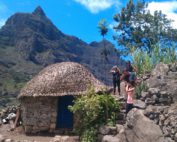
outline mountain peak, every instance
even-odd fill
[[[43,10],[43,9],[39,6],[37,7],[36,8],[33,12],[34,15],[41,16],[45,16],[45,14]]]
[[[90,43],[89,45],[95,47],[93,46],[99,47],[97,46],[101,47],[105,46],[114,47],[114,45],[109,41],[105,39],[102,40],[98,42],[95,41]]]

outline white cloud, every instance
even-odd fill
[[[0,19],[0,28],[4,25],[6,20],[4,19]]]
[[[120,4],[118,0],[73,0],[75,1],[86,7],[90,12],[95,14],[106,9],[111,8],[109,7],[114,6],[116,7]]]
[[[161,10],[162,12],[162,13],[166,14],[168,19],[174,20],[174,22],[172,24],[173,27],[176,28],[177,28],[177,1],[165,1],[161,2],[150,2],[148,6],[148,10],[149,9],[151,13],[154,13],[155,10]]]

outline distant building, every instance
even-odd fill
[[[74,96],[84,95],[87,89],[91,85],[93,85],[96,91],[99,91],[105,86],[95,78],[86,68],[81,65],[77,63],[71,62],[63,62],[61,63],[54,64],[45,68],[37,75],[27,83],[25,87],[23,88],[18,96],[21,102],[21,115],[23,123],[24,128],[26,133],[35,133],[43,131],[54,132],[57,130],[67,129],[71,130],[74,126],[76,122],[74,117],[72,113],[68,109],[68,105],[72,105],[73,103]]]

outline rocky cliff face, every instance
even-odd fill
[[[155,68],[151,73],[142,77],[142,78],[147,85],[147,89],[142,92],[138,99],[134,101],[134,106],[135,108],[130,111],[127,115],[125,121],[123,115],[126,113],[119,112],[118,117],[118,124],[114,127],[105,126],[99,129],[99,137],[100,141],[105,142],[177,142],[177,89],[177,65],[176,63],[168,65],[160,63]],[[124,110],[125,103],[122,108]],[[122,123],[124,119],[123,126]]]
[[[111,67],[116,64],[122,66],[124,63],[119,57],[113,45],[109,42],[105,40],[100,42],[95,42],[88,44],[81,40],[76,37],[72,36],[66,35],[56,28],[56,27],[46,16],[44,12],[41,7],[37,7],[32,13],[17,13],[13,15],[7,20],[5,25],[0,29],[0,57],[0,96],[4,96],[2,98],[6,100],[5,96],[9,95],[14,96],[25,82],[47,65],[52,64],[57,62],[70,61],[78,62],[82,64],[88,68],[97,78],[106,83],[109,84],[111,83],[111,77],[108,73]],[[108,56],[108,61],[105,61],[101,54],[103,49],[103,41],[106,48],[110,54]]]

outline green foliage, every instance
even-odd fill
[[[99,21],[98,26],[99,31],[103,38],[103,45],[104,47],[102,51],[101,50],[101,54],[103,57],[104,61],[108,61],[108,55],[110,54],[108,49],[106,49],[105,44],[104,36],[106,35],[108,31],[108,27],[107,23],[105,19],[103,19]]]
[[[7,79],[9,80],[5,80],[3,83],[4,88],[7,90],[14,91],[15,89],[15,81],[12,79]]]
[[[139,98],[142,92],[143,91],[147,91],[148,88],[145,82],[141,82],[141,84],[137,86],[136,87],[135,93],[137,98]]]
[[[17,83],[19,83],[26,82],[30,79],[28,75],[24,75],[26,74],[20,72],[16,72],[12,70],[9,71],[9,72],[12,77],[15,81]]]
[[[108,30],[108,26],[106,21],[107,20],[103,19],[99,21],[98,26],[100,33],[103,37],[107,34]]]
[[[153,65],[151,61],[151,56],[146,52],[141,51],[143,50],[133,48],[133,52],[132,50],[131,54],[133,62],[133,63],[137,68],[138,71],[137,74],[140,74],[151,71],[153,67]]]
[[[114,36],[114,39],[117,40],[119,45],[126,47],[125,49],[130,50],[133,45],[136,48],[144,49],[145,50],[149,52],[147,53],[151,52],[153,45],[157,43],[162,40],[164,41],[164,44],[168,44],[168,41],[177,41],[177,29],[173,29],[171,26],[172,21],[168,19],[167,18],[165,14],[164,14],[160,11],[155,11],[152,15],[148,9],[147,10],[148,3],[146,3],[142,0],[135,3],[134,4],[133,0],[129,0],[129,1],[126,6],[127,7],[123,7],[120,13],[114,15],[114,19],[117,23],[117,24],[114,28],[115,30],[118,34]]]
[[[81,138],[81,142],[95,142],[97,138],[96,139],[97,134],[96,136],[97,132],[96,129],[94,127],[90,127],[92,128],[85,129],[82,134],[80,140]]]
[[[1,82],[2,80],[2,85],[4,89],[11,93],[14,93],[21,89],[26,83],[29,79],[30,78],[26,75],[22,73],[12,71],[11,69],[6,75],[4,72],[4,79],[5,77],[4,81],[2,78]]]
[[[69,106],[70,111],[74,113],[77,117],[79,121],[79,122],[76,126],[76,130],[81,137],[81,141],[86,142],[85,139],[89,139],[91,141],[87,141],[89,142],[94,141],[94,135],[95,135],[97,131],[96,131],[99,126],[103,125],[108,123],[112,125],[115,124],[115,118],[117,113],[119,109],[119,105],[118,104],[112,96],[107,94],[102,94],[100,95],[96,94],[93,88],[92,88],[87,91],[86,95],[84,95],[76,99],[73,106]]]
[[[153,60],[153,64],[158,64],[156,63],[162,62],[167,64],[170,63],[174,63],[177,59],[176,46],[174,45],[170,46],[166,46],[162,48],[160,48],[160,46],[155,45],[154,48],[153,52],[151,54],[153,55],[151,55]]]
[[[163,48],[158,45],[154,45],[152,50],[149,54],[147,51],[140,50],[142,49],[137,49],[133,47],[132,48],[131,57],[132,55],[133,64],[137,67],[138,71],[138,74],[142,74],[148,72],[150,72],[156,64],[160,63],[160,62],[168,64],[169,63],[175,63],[173,62],[177,61],[177,55],[176,51],[175,46],[163,47]]]

